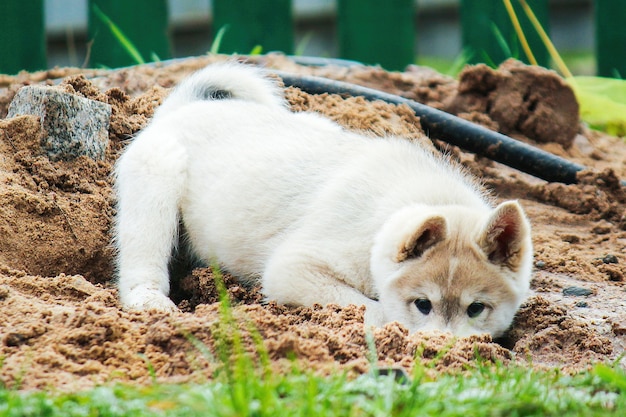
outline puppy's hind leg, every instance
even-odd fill
[[[122,306],[129,309],[144,309],[175,310],[176,306],[168,297],[170,286],[168,272],[168,265],[173,248],[177,243],[180,201],[185,188],[187,155],[184,148],[176,139],[176,133],[165,129],[158,130],[158,126],[151,126],[139,135],[120,158],[116,166],[116,189],[118,202],[114,241],[117,249],[118,287]]]

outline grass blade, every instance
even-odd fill
[[[117,25],[95,4],[92,4],[93,10],[96,15],[109,29],[113,35],[115,37],[125,50],[137,64],[144,64],[145,61],[135,46],[125,35]]]
[[[548,50],[550,55],[563,75],[567,78],[571,78],[572,74],[571,73],[560,56],[554,45],[545,31],[534,13],[525,0],[518,0],[528,18],[540,37],[542,41]]]
[[[229,25],[223,25],[218,31],[214,39],[209,52],[212,54],[218,54],[222,41],[223,38],[225,34],[229,28]]]
[[[492,32],[493,32],[497,42],[506,57],[514,57],[513,53],[510,48],[509,45],[503,35],[499,28],[496,24],[492,22]]]

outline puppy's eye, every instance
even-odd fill
[[[467,309],[467,313],[470,318],[474,318],[478,316],[484,311],[485,307],[484,303],[478,302],[474,302],[469,305]]]
[[[427,315],[431,312],[432,308],[432,303],[427,299],[416,299],[415,304],[418,309],[422,314]]]

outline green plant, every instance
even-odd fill
[[[96,15],[108,28],[116,39],[124,49],[137,64],[144,64],[145,61],[138,50],[135,46],[115,23],[95,4],[93,4],[93,10]],[[159,58],[153,53],[153,57],[157,62]]]
[[[228,31],[229,25],[224,25],[218,30],[215,37],[213,41],[209,52],[212,54],[218,54],[224,36],[227,31]]]
[[[507,41],[501,31],[495,23],[492,23],[491,29],[494,34],[496,41],[505,55],[512,58],[519,59],[520,55],[517,44],[514,38]],[[498,66],[487,54],[483,52],[482,54],[484,62],[494,68]]]
[[[201,384],[130,386],[104,386],[77,393],[22,392],[0,389],[0,416],[72,416],[97,415],[102,417],[119,416],[230,416],[241,415],[278,417],[285,416],[439,416],[446,417],[469,416],[609,416],[622,416],[626,410],[626,373],[619,366],[598,365],[589,371],[570,376],[556,369],[540,371],[521,366],[487,365],[461,373],[433,375],[432,370],[417,365],[409,381],[399,382],[392,377],[367,374],[351,379],[343,373],[324,377],[314,375],[295,366],[291,372],[282,374],[272,373],[263,378],[256,378],[251,373],[244,378],[227,382],[218,380]]]
[[[313,36],[313,32],[307,32],[298,43],[296,46],[294,53],[295,56],[300,56],[304,55],[306,48],[310,42]]]
[[[22,391],[0,387],[0,416],[97,416],[101,417],[204,416],[400,416],[434,416],[449,417],[472,416],[585,416],[622,416],[626,410],[626,372],[620,366],[621,358],[610,365],[601,364],[575,375],[567,375],[557,369],[536,370],[529,366],[496,364],[476,358],[476,365],[458,372],[442,373],[437,371],[434,364],[421,364],[418,360],[408,380],[382,374],[372,365],[372,372],[351,378],[344,371],[322,377],[304,368],[294,359],[290,370],[278,372],[273,369],[261,335],[241,311],[232,305],[218,267],[212,265],[220,302],[220,318],[212,329],[214,354],[200,341],[187,335],[199,353],[219,366],[210,381],[193,384],[160,384],[148,359],[145,363],[153,376],[150,385],[109,385],[72,393],[37,391]],[[366,336],[371,364],[375,364],[378,356],[372,334]],[[244,338],[252,338],[255,352],[248,352],[244,346]],[[418,348],[416,355],[420,357],[423,352]],[[440,358],[448,351],[443,348]]]

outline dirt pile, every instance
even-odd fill
[[[497,125],[496,129],[506,134],[519,133],[538,142],[546,143],[553,142],[570,147],[579,129],[578,116],[579,107],[572,89],[555,73],[539,67],[527,66],[515,60],[507,60],[496,70],[482,64],[466,68],[459,76],[460,80],[456,94],[449,100],[445,108],[449,112],[457,114],[485,114]]]
[[[496,343],[485,337],[454,340],[443,334],[410,334],[396,323],[369,333],[362,324],[363,311],[356,307],[291,308],[264,303],[258,289],[243,287],[226,274],[225,282],[234,305],[233,314],[251,354],[260,347],[254,336],[257,331],[275,369],[291,366],[293,356],[315,372],[363,372],[370,367],[369,337],[374,341],[380,365],[411,369],[415,361],[430,362],[440,372],[475,364],[475,351],[488,360],[513,361],[577,369],[594,361],[618,358],[626,345],[626,286],[624,279],[626,260],[626,198],[618,180],[626,177],[626,146],[620,139],[588,131],[580,125],[566,86],[554,74],[510,63],[496,71],[479,67],[467,68],[460,82],[420,68],[411,68],[403,73],[389,73],[377,68],[301,67],[281,56],[264,56],[253,60],[268,67],[330,77],[398,93],[443,109],[456,105],[460,114],[591,168],[576,185],[550,184],[454,148],[447,148],[453,157],[479,176],[499,198],[520,198],[533,224],[535,252],[534,294],[520,311],[507,338]],[[75,389],[113,381],[149,383],[151,366],[160,381],[178,381],[209,377],[219,364],[203,354],[194,339],[214,352],[225,331],[211,270],[198,268],[182,279],[174,296],[182,311],[172,315],[151,312],[131,313],[120,310],[112,283],[113,271],[109,232],[115,209],[110,175],[114,162],[127,141],[144,126],[171,86],[188,74],[221,57],[206,57],[180,62],[113,71],[86,71],[68,70],[0,78],[0,115],[20,86],[36,82],[55,84],[50,75],[68,75],[58,88],[112,105],[110,144],[105,161],[97,162],[84,157],[69,161],[50,162],[39,149],[40,127],[38,118],[27,116],[0,120],[0,359],[0,380],[8,386]],[[380,135],[403,135],[435,150],[421,130],[418,119],[407,108],[330,95],[311,96],[291,87],[285,91],[294,111],[318,111],[348,127]],[[485,91],[483,77],[493,80]]]

